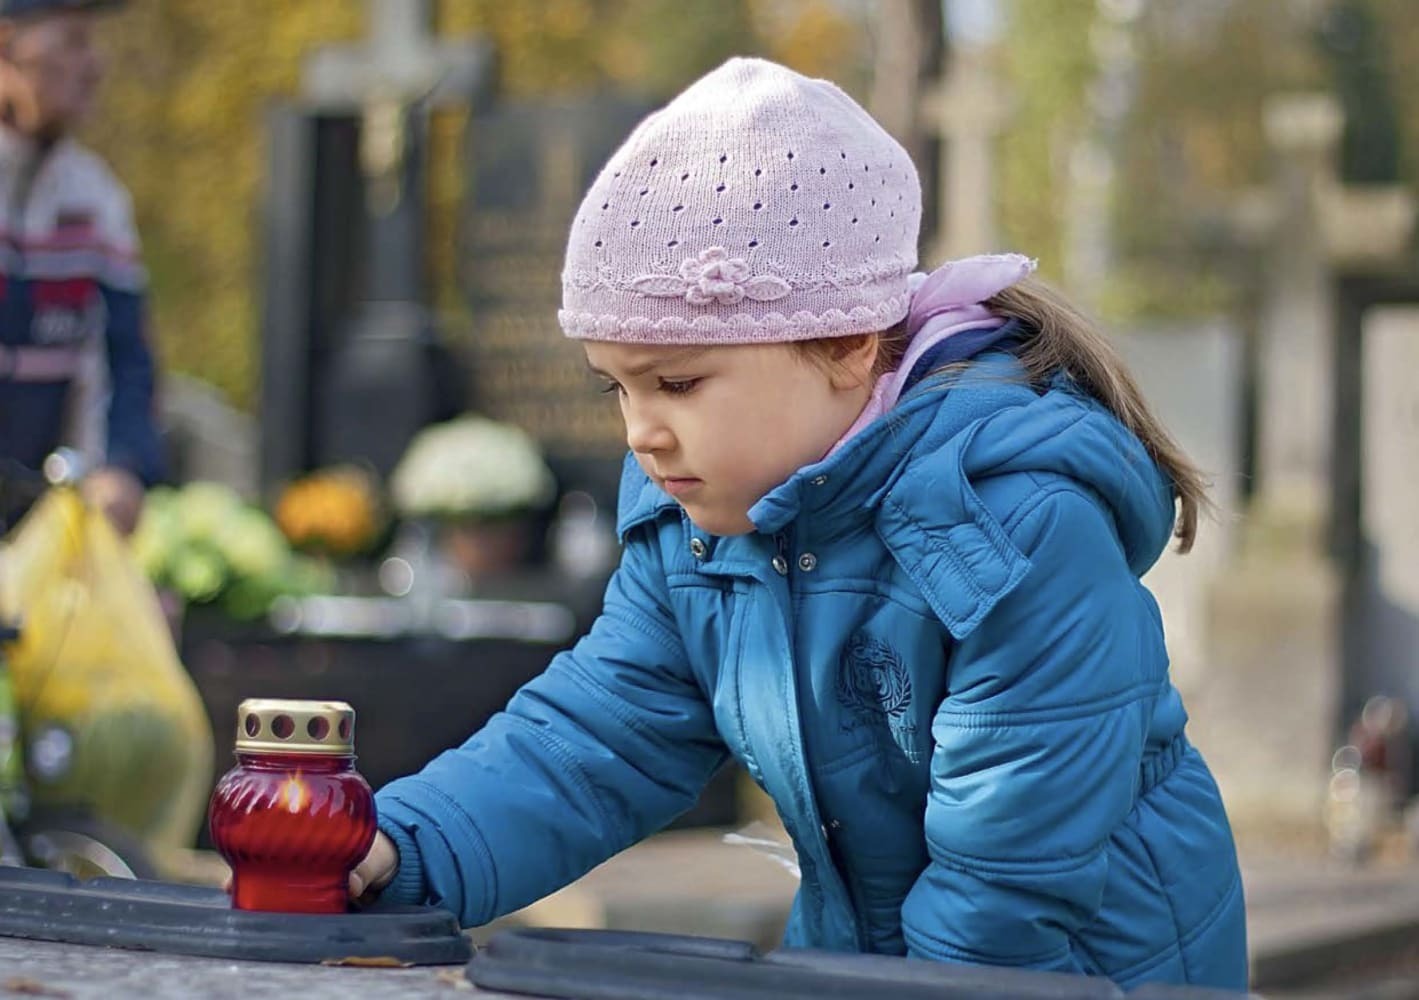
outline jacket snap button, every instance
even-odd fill
[[[772,560],[771,563],[775,571],[781,575],[786,575],[788,571],[788,562],[781,556],[775,555]]]
[[[817,559],[815,555],[809,551],[800,555],[798,562],[799,568],[805,572],[812,572],[815,568],[817,564]]]
[[[691,539],[689,545],[692,555],[697,559],[704,560],[707,550],[706,546],[702,539],[696,537]]]
[[[810,481],[810,484],[814,486],[821,486],[826,484],[828,480],[827,475],[821,475],[813,477]]]

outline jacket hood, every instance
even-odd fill
[[[961,467],[968,481],[1021,472],[1064,477],[1087,488],[1109,513],[1130,569],[1140,577],[1156,562],[1172,536],[1176,516],[1172,484],[1148,454],[1141,442],[1101,405],[1072,391],[1056,389],[1023,406],[1005,409],[980,422],[963,451]]]

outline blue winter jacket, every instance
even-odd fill
[[[662,826],[693,804],[706,779],[731,753],[774,801],[798,852],[803,877],[785,944],[1105,975],[1125,986],[1155,980],[1245,988],[1247,976],[1242,888],[1229,826],[1209,769],[1184,735],[1185,711],[1170,681],[1159,608],[1139,579],[1169,541],[1174,509],[1169,484],[1133,436],[1063,379],[1042,394],[1021,382],[1014,358],[995,352],[950,385],[933,376],[827,460],[801,470],[750,510],[757,533],[720,539],[701,532],[628,460],[618,516],[625,552],[595,626],[469,741],[379,792],[380,825],[401,851],[392,897],[443,905],[474,926],[540,898]]]

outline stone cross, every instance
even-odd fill
[[[1327,95],[1288,95],[1271,99],[1264,111],[1263,128],[1275,154],[1275,176],[1269,191],[1253,196],[1239,216],[1263,256],[1263,299],[1260,311],[1258,497],[1264,507],[1285,512],[1284,517],[1310,523],[1323,518],[1331,471],[1333,391],[1332,350],[1333,324],[1332,277],[1336,272],[1377,273],[1403,265],[1416,218],[1413,192],[1400,185],[1343,186],[1338,178],[1337,155],[1344,120],[1338,101]]]
[[[1004,92],[1004,83],[989,65],[989,48],[966,46],[952,52],[946,77],[923,96],[922,116],[927,128],[942,140],[938,186],[939,223],[931,260],[922,262],[927,271],[945,259],[998,251],[994,205],[994,141],[1008,119],[1012,102]]]
[[[322,106],[358,108],[375,99],[395,99],[408,104],[417,99],[434,106],[465,100],[479,88],[488,68],[489,51],[484,45],[463,40],[441,40],[432,34],[430,0],[367,0],[369,33],[366,41],[353,44],[326,46],[310,54],[303,67],[302,94]]]
[[[422,256],[422,206],[418,204],[424,177],[421,161],[424,114],[433,109],[471,103],[490,75],[491,47],[471,40],[439,40],[432,32],[430,0],[367,0],[368,39],[357,43],[322,47],[308,55],[302,70],[302,95],[317,108],[361,113],[360,159],[371,218],[369,275],[377,298],[417,300]]]

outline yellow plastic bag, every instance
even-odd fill
[[[85,805],[97,815],[126,827],[156,847],[192,847],[211,787],[213,748],[211,729],[196,688],[178,658],[156,595],[101,512],[87,508],[73,489],[51,489],[20,524],[0,552],[0,614],[21,624],[21,638],[7,655],[24,732],[30,737],[56,725],[72,739],[72,765],[51,781],[32,780],[30,790],[37,805]]]

